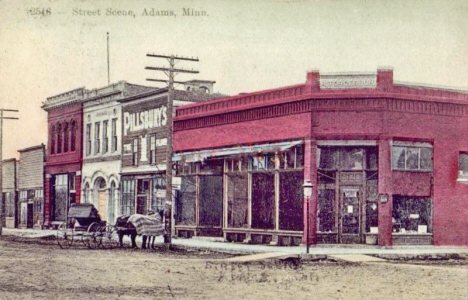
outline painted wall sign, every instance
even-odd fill
[[[161,107],[144,111],[132,113],[126,112],[124,114],[124,136],[130,131],[131,132],[145,129],[161,127],[167,124],[167,106],[161,106]]]

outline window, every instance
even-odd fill
[[[117,119],[115,118],[116,119],[112,119],[112,141],[111,150],[112,152],[117,151]]]
[[[86,127],[86,154],[89,155],[91,154],[91,124],[87,124]]]
[[[61,153],[62,151],[62,125],[60,124],[58,124],[57,135],[57,153]]]
[[[55,154],[55,148],[56,150],[55,143],[56,139],[55,136],[55,126],[53,126],[52,125],[50,134],[51,140],[50,148],[51,150],[51,154]]]
[[[102,147],[103,153],[107,153],[108,151],[108,121],[106,120],[104,121],[103,122],[103,143]]]
[[[65,123],[64,126],[64,141],[63,150],[64,152],[68,152],[69,148],[69,127],[68,123]]]
[[[132,164],[135,166],[139,165],[138,164],[138,140],[136,137],[133,141],[132,146]]]
[[[134,204],[135,196],[135,181],[133,180],[122,180],[121,184],[122,192],[122,196],[121,200],[120,211],[122,215],[129,215],[133,214],[135,210],[134,208],[135,202]]]
[[[86,183],[83,191],[83,203],[88,203],[88,201],[89,203],[88,194],[90,190],[89,183]]]
[[[153,192],[151,204],[151,208],[154,212],[158,212],[160,210],[165,208],[166,186],[165,181],[165,177],[161,175],[153,178]]]
[[[432,171],[432,148],[424,147],[404,146],[397,145],[392,147],[392,170],[399,170]]]
[[[100,151],[100,122],[96,122],[95,125],[95,145],[94,154],[98,154]]]
[[[430,198],[400,196],[393,196],[393,232],[400,233],[417,233],[422,234],[431,232],[431,211],[432,207]]]
[[[155,135],[151,135],[150,138],[150,143],[149,160],[150,164],[156,164],[156,137]]]
[[[458,168],[459,172],[458,177],[461,178],[468,178],[468,153],[466,153],[460,152],[459,155]]]
[[[74,121],[72,121],[71,126],[71,134],[70,141],[71,139],[70,147],[70,151],[72,151],[72,152],[76,150],[76,122]]]

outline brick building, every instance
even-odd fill
[[[17,151],[20,153],[18,173],[19,213],[18,226],[21,228],[42,228],[44,221],[43,217],[44,197],[43,189],[44,187],[44,175],[45,153],[45,144],[35,146],[22,149]]]
[[[2,167],[2,202],[1,208],[5,217],[4,224],[1,224],[8,228],[16,228],[18,224],[18,161],[14,158],[11,159],[3,160]]]
[[[65,221],[67,217],[69,207],[71,203],[80,203],[81,183],[82,152],[83,126],[83,105],[82,100],[86,91],[84,88],[80,88],[47,98],[42,107],[48,114],[48,139],[45,170],[44,199],[44,226],[53,226],[57,222]]]
[[[122,104],[122,158],[120,214],[145,213],[149,210],[157,210],[165,206],[165,185],[167,134],[167,113],[167,100],[168,92],[167,87],[142,93],[119,100]],[[221,97],[221,94],[213,93],[213,81],[206,81],[199,80],[186,82],[184,90],[176,90],[174,94],[174,107]]]
[[[84,156],[82,170],[82,194],[81,201],[85,203],[93,203],[98,210],[102,219],[107,221],[113,224],[116,216],[118,216],[118,205],[120,197],[121,146],[121,105],[117,100],[150,90],[154,88],[131,84],[124,81],[119,82],[102,88],[92,90],[85,93],[83,101],[83,125],[84,131],[83,152]]]
[[[468,245],[468,184],[468,91],[422,85],[394,82],[392,69],[380,69],[375,73],[320,74],[317,70],[307,73],[307,83],[219,99],[178,108],[174,122],[174,160],[178,161],[177,172],[182,178],[181,196],[176,204],[176,230],[178,235],[223,235],[226,240],[258,243],[287,244],[299,244],[308,236],[312,244],[323,243],[377,243],[381,246],[404,244]],[[310,181],[314,188],[309,202],[303,195],[304,181]]]

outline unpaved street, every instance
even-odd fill
[[[107,250],[89,250],[79,246],[64,250],[60,249],[54,241],[20,239],[10,236],[2,236],[0,240],[0,299],[409,299],[435,299],[467,299],[467,277],[466,266],[459,262],[425,265],[393,263],[356,264],[326,261],[307,261],[298,266],[278,261],[244,264],[229,264],[222,261],[228,255],[194,251],[174,251],[168,252],[125,249]]]

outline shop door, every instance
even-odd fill
[[[98,193],[98,211],[100,215],[102,220],[107,220],[107,199],[105,190],[100,190]]]
[[[340,243],[350,244],[355,243],[361,243],[361,212],[360,187],[340,187],[339,210],[340,214],[339,219],[339,239]]]
[[[137,194],[136,213],[139,214],[147,214],[148,210],[148,203],[150,188],[150,179],[138,179],[137,182]]]
[[[27,206],[27,228],[32,228],[33,226],[33,207],[34,207],[33,203],[28,203]]]

